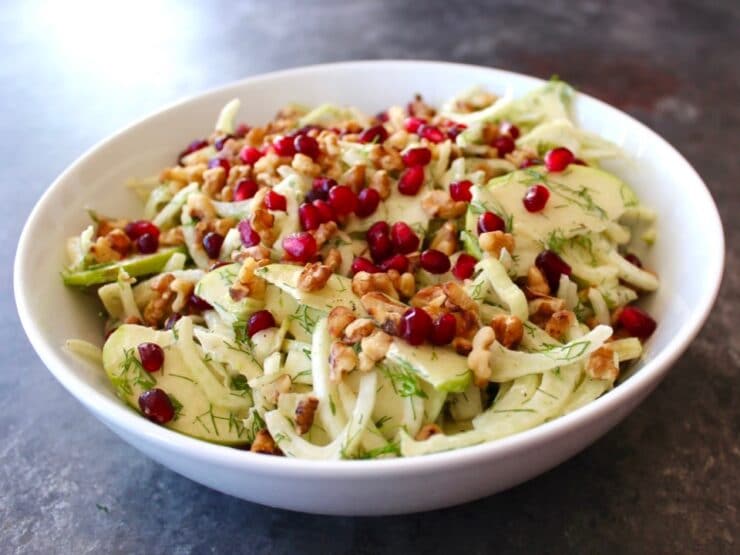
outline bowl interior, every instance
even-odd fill
[[[239,120],[256,124],[268,120],[283,105],[293,102],[311,105],[327,102],[354,105],[371,113],[406,100],[419,91],[433,105],[476,83],[499,94],[520,95],[541,84],[540,80],[497,70],[461,65],[417,62],[383,62],[328,65],[283,72],[237,83],[172,106],[128,128],[97,146],[76,162],[50,188],[32,213],[22,236],[16,260],[16,297],[23,322],[37,351],[56,376],[90,408],[99,409],[105,398],[118,403],[101,370],[66,353],[61,347],[67,338],[80,338],[102,344],[102,322],[96,301],[64,287],[58,274],[65,262],[64,241],[88,224],[85,207],[113,216],[141,215],[142,205],[137,196],[122,185],[131,176],[148,176],[173,163],[178,152],[191,140],[209,134],[221,107],[234,96],[242,100]],[[643,378],[642,373],[660,373],[696,333],[714,298],[721,274],[724,248],[720,222],[710,196],[691,166],[666,142],[633,119],[591,97],[577,95],[574,115],[581,126],[621,145],[632,159],[611,164],[612,169],[632,185],[644,203],[658,212],[658,241],[645,262],[659,273],[662,287],[644,303],[660,323],[637,372],[609,396]],[[658,356],[663,355],[663,364],[655,363]]]

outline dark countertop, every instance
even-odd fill
[[[70,553],[341,552],[465,552],[737,553],[739,549],[740,469],[739,404],[740,334],[736,333],[740,294],[740,159],[734,151],[740,131],[740,5],[736,2],[636,2],[605,8],[598,2],[403,2],[363,0],[303,3],[300,9],[285,1],[182,3],[143,0],[123,3],[11,1],[0,3],[0,149],[6,156],[0,207],[0,279],[5,285],[0,314],[0,407],[0,553]],[[264,508],[210,491],[155,464],[116,437],[93,418],[53,379],[33,352],[19,324],[9,286],[18,233],[30,209],[54,177],[86,149],[120,127],[184,95],[261,72],[305,64],[361,58],[411,58],[440,59],[490,65],[545,77],[554,74],[634,115],[675,144],[703,176],[719,206],[727,237],[727,267],[720,298],[705,329],[656,392],[622,424],[568,463],[511,491],[454,509],[403,517],[358,519],[311,516]]]

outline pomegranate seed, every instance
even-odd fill
[[[643,265],[640,259],[636,255],[632,253],[627,253],[624,258],[633,265],[639,268],[643,268]]]
[[[378,221],[369,228],[366,233],[366,238],[368,243],[372,243],[372,241],[378,237],[383,236],[387,236],[390,232],[390,227],[387,222],[383,221]]]
[[[423,138],[424,138],[433,143],[439,143],[447,139],[440,129],[434,126],[428,125],[421,125],[418,130],[418,135]]]
[[[249,131],[251,130],[251,126],[248,125],[244,123],[241,123],[237,125],[235,132],[235,137],[240,138],[244,138]]]
[[[477,261],[475,257],[466,253],[461,253],[457,259],[455,264],[452,269],[453,275],[458,279],[462,280],[471,278],[474,272]]]
[[[209,310],[213,308],[206,300],[192,293],[188,298],[188,304],[189,308],[196,312],[201,312],[205,310]]]
[[[221,158],[212,158],[208,163],[208,168],[210,169],[219,167],[223,168],[226,175],[228,176],[231,166],[228,160]]]
[[[447,131],[447,135],[452,141],[456,140],[457,136],[468,128],[466,125],[457,123],[459,124],[453,124]]]
[[[499,132],[504,135],[508,135],[511,139],[515,140],[519,138],[520,134],[519,128],[515,125],[509,122],[502,122],[499,127]]]
[[[149,233],[145,233],[136,240],[138,251],[143,254],[151,254],[157,251],[159,245],[158,240],[158,236],[154,234]]]
[[[420,263],[422,268],[433,274],[442,274],[450,270],[451,264],[449,257],[440,251],[433,249],[429,249],[421,252]]]
[[[441,315],[437,321],[433,325],[429,338],[431,343],[435,345],[445,345],[450,343],[454,338],[456,334],[457,321],[454,315],[450,313],[446,313]]]
[[[393,244],[389,234],[390,230],[388,224],[383,220],[372,225],[367,231],[366,236],[371,256],[376,263],[386,259],[393,253]]]
[[[315,239],[309,232],[300,232],[291,234],[284,238],[282,242],[283,249],[291,260],[305,263],[313,259],[317,252],[317,244]]]
[[[318,211],[321,223],[326,223],[330,221],[334,221],[336,217],[334,211],[329,203],[324,200],[315,200],[311,203]]]
[[[226,135],[221,137],[220,137],[214,141],[214,147],[216,151],[220,151],[222,150],[224,146],[226,141],[234,137],[233,135],[229,134]]]
[[[542,271],[548,282],[552,292],[556,292],[559,285],[560,276],[564,274],[570,277],[571,273],[571,268],[559,255],[552,251],[548,250],[544,250],[538,254],[535,260],[536,267]]]
[[[264,201],[266,206],[269,210],[278,211],[287,211],[287,202],[286,197],[270,189],[266,195]]]
[[[208,146],[208,141],[203,139],[199,139],[191,142],[178,156],[178,162],[182,164],[182,159],[186,156],[190,154]]]
[[[506,227],[505,221],[495,213],[491,212],[485,212],[479,217],[477,227],[479,234],[487,232],[500,231],[505,231]]]
[[[573,154],[569,149],[563,147],[559,147],[548,151],[545,155],[544,160],[545,165],[550,172],[557,172],[565,170],[569,164],[573,162],[575,158]]]
[[[284,136],[275,140],[272,145],[275,152],[278,156],[290,157],[294,156],[295,152],[294,138],[290,136]]]
[[[145,342],[138,345],[137,349],[138,351],[142,366],[147,372],[156,372],[162,368],[164,360],[164,351],[157,343]]]
[[[297,135],[294,140],[294,148],[296,152],[303,154],[314,160],[319,157],[320,151],[318,143],[314,138],[307,135]]]
[[[242,201],[250,199],[255,195],[258,190],[259,186],[254,180],[243,178],[236,182],[233,197],[233,201]]]
[[[418,129],[423,125],[426,124],[426,119],[412,116],[405,119],[404,125],[405,130],[410,133],[417,133]]]
[[[147,220],[139,220],[128,223],[123,230],[130,239],[135,240],[145,234],[149,234],[158,238],[160,233],[159,227]]]
[[[339,185],[332,188],[329,193],[329,203],[337,215],[342,216],[352,213],[355,209],[357,204],[357,197],[351,188],[345,185]]]
[[[213,259],[218,259],[220,254],[221,247],[224,240],[223,236],[215,232],[209,232],[203,237],[202,242],[203,247],[209,257]]]
[[[169,330],[173,329],[177,321],[181,318],[182,318],[182,314],[178,312],[175,312],[168,317],[164,324],[164,329]]]
[[[406,167],[419,166],[426,166],[431,160],[431,151],[425,147],[419,147],[407,150],[402,156],[402,161]]]
[[[389,116],[387,112],[388,111],[382,111],[377,113],[375,117],[378,121],[383,122],[383,123],[388,121],[389,120]]]
[[[172,420],[175,415],[174,407],[170,398],[162,389],[155,388],[144,392],[139,395],[138,402],[140,408],[142,412],[149,420],[158,424],[164,424]]]
[[[523,160],[519,167],[521,169],[537,165],[541,165],[542,161],[539,160],[534,158],[525,158],[527,159]]]
[[[357,205],[354,213],[359,217],[364,218],[373,214],[377,209],[381,199],[379,192],[375,189],[368,187],[360,191],[357,197]]]
[[[395,251],[401,254],[408,254],[418,250],[420,243],[420,239],[419,238],[409,225],[404,222],[395,222],[391,228],[390,233],[390,237]]]
[[[251,247],[257,245],[262,241],[259,235],[251,226],[250,222],[247,220],[242,220],[238,225],[238,230],[240,234],[241,241],[243,246],[247,247]]]
[[[537,184],[531,186],[528,188],[522,201],[528,212],[538,212],[543,210],[549,198],[550,194],[549,190],[543,185]]]
[[[409,196],[413,196],[417,194],[424,182],[425,175],[423,166],[415,166],[405,170],[401,175],[398,184],[399,193]]]
[[[449,189],[451,197],[454,201],[461,201],[470,202],[472,199],[472,194],[470,190],[473,185],[471,181],[467,180],[462,180],[450,184]]]
[[[356,257],[353,261],[351,267],[351,271],[352,275],[353,275],[359,272],[376,273],[382,271],[370,261],[366,258],[362,257]]]
[[[383,125],[376,125],[362,131],[359,136],[359,141],[363,143],[373,143],[382,144],[388,137],[388,133]]]
[[[247,328],[247,333],[250,338],[259,332],[277,326],[273,314],[268,310],[261,310],[252,314],[249,318]]]
[[[618,317],[618,323],[631,335],[642,339],[646,339],[652,335],[657,326],[656,321],[647,313],[638,307],[634,306],[628,306],[623,308]]]
[[[318,228],[321,222],[321,216],[318,210],[313,204],[304,203],[299,206],[298,212],[302,230],[313,230]]]
[[[250,146],[244,146],[239,153],[239,157],[242,162],[246,164],[252,165],[256,163],[264,154],[258,149],[254,147]]]
[[[380,265],[381,270],[386,272],[391,269],[398,271],[400,273],[404,273],[408,271],[409,266],[409,262],[406,256],[402,254],[396,254],[383,261]]]
[[[430,336],[433,327],[433,323],[431,318],[427,312],[421,308],[411,308],[405,312],[400,322],[399,329],[400,335],[409,343],[413,345],[419,345],[423,343],[426,338]]]
[[[318,200],[325,200],[329,197],[321,191],[317,189],[310,189],[306,194],[304,198],[305,202],[311,203]]]
[[[336,180],[326,177],[318,177],[313,180],[312,190],[315,191],[318,196],[315,198],[319,198],[323,200],[327,200],[330,190],[338,185]]]
[[[499,158],[504,158],[506,154],[512,153],[515,149],[515,145],[514,140],[510,137],[506,135],[502,135],[495,139],[492,144],[493,147],[496,148]]]

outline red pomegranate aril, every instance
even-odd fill
[[[382,144],[388,137],[388,133],[383,125],[375,125],[364,130],[360,133],[359,137],[359,141],[363,143],[373,143]]]
[[[355,209],[355,214],[359,217],[364,218],[373,214],[378,207],[381,200],[379,192],[375,189],[368,187],[360,191],[357,197],[357,205]]]
[[[628,306],[623,308],[618,317],[618,323],[631,335],[642,339],[646,339],[652,335],[657,326],[657,322],[647,313],[638,307],[634,306]]]
[[[175,312],[168,317],[164,324],[164,329],[169,330],[173,329],[176,323],[181,319],[183,315],[179,312]]]
[[[315,239],[309,232],[297,232],[289,235],[282,240],[282,245],[285,252],[291,260],[305,263],[313,259],[317,252],[317,244]]]
[[[449,344],[454,338],[456,334],[457,322],[455,316],[450,313],[443,313],[433,324],[429,339],[432,344],[439,346]]]
[[[205,310],[209,310],[213,308],[206,300],[192,293],[188,298],[188,305],[190,309],[196,312],[201,312]]]
[[[386,272],[392,269],[397,271],[400,273],[404,273],[408,271],[409,266],[409,262],[406,256],[400,254],[396,254],[383,261],[380,265],[381,270]]]
[[[208,141],[204,139],[199,139],[191,142],[178,156],[178,162],[181,163],[183,158],[190,154],[208,146]]]
[[[167,394],[162,389],[154,388],[140,394],[138,398],[138,403],[142,412],[149,420],[158,424],[165,424],[172,420],[175,415],[175,410],[171,400]]]
[[[235,131],[234,136],[238,138],[244,138],[249,131],[251,130],[251,126],[248,126],[250,125],[243,123],[239,123],[241,124],[238,124]]]
[[[502,122],[499,127],[499,132],[503,135],[508,135],[511,139],[515,140],[519,138],[520,134],[519,128],[515,125],[509,122]]]
[[[318,192],[323,200],[327,200],[330,190],[338,185],[337,181],[331,178],[325,177],[318,177],[313,179],[312,190],[313,190]]]
[[[472,199],[472,194],[470,190],[472,186],[472,182],[468,180],[464,180],[451,183],[449,187],[450,197],[455,201],[461,201],[470,202]]]
[[[407,150],[402,156],[402,161],[406,167],[419,166],[426,166],[431,160],[431,151],[425,147],[418,147]]]
[[[224,158],[211,158],[208,163],[208,168],[211,169],[219,167],[223,168],[224,172],[228,176],[231,166],[228,160]]]
[[[215,232],[209,232],[203,237],[202,242],[203,247],[207,255],[212,259],[218,259],[220,254],[221,247],[224,240],[223,236]]]
[[[295,152],[294,138],[290,136],[283,136],[273,141],[272,145],[275,152],[278,156],[285,157],[290,157],[294,156]]]
[[[557,291],[561,275],[571,276],[571,267],[557,254],[550,250],[544,250],[538,254],[535,260],[535,266],[542,271],[546,278],[553,293]]]
[[[458,279],[462,280],[471,278],[474,273],[477,262],[476,258],[466,253],[461,253],[457,259],[452,269],[452,274]]]
[[[535,184],[528,188],[524,196],[522,201],[526,210],[532,213],[542,211],[545,207],[550,195],[549,189],[543,185],[539,184]]]
[[[158,371],[162,368],[164,361],[164,351],[157,343],[145,342],[138,345],[137,348],[142,367],[148,372],[152,373]]]
[[[342,216],[350,214],[355,210],[357,203],[357,197],[351,188],[345,185],[339,185],[332,188],[329,192],[329,203],[337,215]]]
[[[259,332],[277,326],[273,314],[268,310],[261,310],[254,313],[249,317],[247,327],[247,333],[250,338]]]
[[[451,140],[455,141],[458,135],[467,129],[467,126],[463,124],[455,124],[449,127],[447,131],[447,135]]]
[[[330,221],[334,221],[336,217],[333,209],[329,203],[324,200],[315,200],[311,203],[318,211],[320,218],[320,223],[326,223]]]
[[[359,272],[376,273],[381,271],[376,265],[366,258],[362,257],[356,257],[353,261],[351,268],[351,274],[353,275]]]
[[[411,308],[404,313],[399,324],[399,332],[402,338],[412,345],[420,345],[430,336],[433,326],[433,321],[427,312],[421,308]]]
[[[304,203],[299,206],[298,215],[303,230],[314,230],[318,228],[321,222],[321,216],[318,210],[313,204]]]
[[[216,151],[221,151],[225,145],[226,141],[234,137],[234,135],[228,134],[221,137],[220,137],[214,141],[214,147]]]
[[[259,235],[251,226],[250,222],[247,220],[242,220],[237,227],[240,234],[241,241],[243,246],[247,247],[251,247],[257,245],[262,241]]]
[[[417,117],[412,116],[407,118],[404,122],[404,126],[406,131],[410,133],[417,133],[417,132],[421,126],[427,123],[425,119]]]
[[[287,202],[286,197],[272,190],[270,190],[265,196],[264,202],[266,207],[270,210],[277,211],[287,211]]]
[[[421,125],[417,131],[418,135],[423,138],[424,138],[433,143],[439,143],[445,140],[446,138],[445,134],[441,130],[435,126],[427,125]]]
[[[423,166],[415,166],[405,170],[401,175],[398,184],[398,189],[400,193],[409,196],[413,196],[417,194],[424,182],[425,175]]]
[[[575,158],[572,152],[568,149],[564,147],[558,147],[548,151],[545,155],[544,160],[545,165],[550,172],[557,172],[565,170],[569,164],[573,163]]]
[[[379,221],[372,225],[367,231],[366,236],[371,256],[374,262],[378,263],[389,257],[393,252],[393,244],[389,235],[390,229],[387,223],[383,221]]]
[[[632,253],[627,253],[624,258],[633,265],[639,268],[643,268],[643,264],[638,256]]]
[[[125,226],[124,231],[130,239],[135,240],[145,234],[149,234],[158,238],[160,233],[159,227],[147,220],[138,220],[136,221],[130,222]]]
[[[543,161],[533,158],[527,158],[523,160],[519,166],[520,169],[524,169],[532,166],[541,165]]]
[[[388,236],[391,231],[391,229],[387,222],[383,221],[379,221],[372,224],[366,233],[366,239],[370,244],[375,239],[382,236]]]
[[[506,227],[505,221],[495,213],[491,212],[484,212],[478,219],[477,229],[479,234],[496,231],[505,231]]]
[[[375,117],[378,121],[383,122],[383,123],[388,121],[389,120],[389,116],[387,112],[388,111],[381,111],[376,114]]]
[[[433,274],[442,274],[450,270],[451,264],[449,257],[445,254],[435,249],[429,249],[421,252],[420,261],[421,267],[425,270]]]
[[[250,146],[244,146],[239,153],[239,157],[242,162],[246,164],[252,165],[256,163],[264,154],[258,149],[254,147]]]
[[[397,253],[404,254],[409,254],[419,249],[420,243],[420,239],[410,226],[404,222],[395,222],[391,228],[390,233],[390,237],[394,248]]]
[[[238,181],[235,185],[233,197],[233,201],[242,201],[250,199],[256,194],[259,188],[258,184],[254,180],[243,178]]]
[[[318,142],[311,136],[301,134],[295,137],[294,142],[294,147],[295,151],[309,157],[314,160],[319,156],[320,152]]]
[[[495,139],[492,144],[493,147],[496,148],[499,158],[503,158],[507,154],[512,153],[515,149],[515,145],[514,140],[510,137],[506,135],[502,135]]]
[[[139,252],[143,254],[151,254],[157,251],[159,244],[158,239],[158,235],[153,234],[149,233],[145,233],[136,240],[137,247]]]

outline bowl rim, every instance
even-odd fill
[[[615,410],[631,398],[646,394],[659,382],[701,329],[718,294],[724,267],[725,243],[721,220],[716,205],[703,180],[679,151],[654,131],[628,114],[588,94],[578,92],[578,96],[594,103],[598,110],[614,113],[636,125],[639,130],[675,154],[687,176],[703,200],[707,239],[713,241],[719,254],[711,260],[708,274],[712,281],[705,289],[695,307],[692,319],[684,323],[665,348],[655,353],[654,358],[626,381],[606,394],[573,412],[525,431],[483,444],[417,457],[403,457],[379,460],[338,460],[320,461],[283,457],[268,457],[196,439],[150,422],[118,400],[102,395],[91,385],[68,370],[69,361],[62,358],[61,347],[45,343],[31,312],[24,276],[29,270],[28,254],[33,248],[33,231],[45,205],[49,203],[56,189],[100,150],[153,117],[225,91],[279,78],[314,73],[341,71],[396,65],[412,70],[421,66],[441,70],[454,68],[490,72],[498,77],[524,79],[534,85],[544,83],[543,79],[494,67],[428,60],[389,60],[354,61],[302,66],[256,75],[210,88],[203,92],[182,98],[127,125],[95,144],[66,168],[51,184],[36,203],[25,223],[17,246],[13,276],[15,301],[22,325],[34,349],[44,364],[60,383],[89,410],[106,424],[113,423],[115,431],[122,429],[151,443],[162,443],[172,452],[189,458],[258,472],[265,476],[288,476],[300,471],[305,477],[347,479],[375,474],[379,476],[415,474],[466,465],[515,454],[588,425],[592,421]]]

